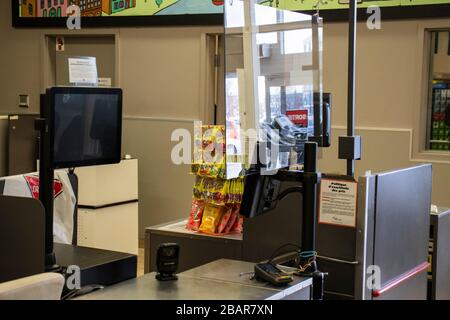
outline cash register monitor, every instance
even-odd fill
[[[51,150],[52,164],[55,169],[117,163],[120,162],[121,154],[122,108],[122,90],[115,88],[88,88],[66,87],[55,87],[48,90],[47,94],[50,108],[49,113],[51,140]]]

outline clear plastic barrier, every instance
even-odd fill
[[[322,83],[322,28],[321,19],[314,16],[277,9],[264,5],[258,5],[256,0],[225,0],[225,100],[226,110],[227,178],[248,173],[253,168],[261,169],[265,172],[302,163],[304,142],[314,135],[314,111],[321,112],[320,102],[314,107],[314,96],[321,97]]]

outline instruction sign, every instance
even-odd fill
[[[69,74],[69,81],[71,84],[86,85],[97,85],[98,81],[97,67],[96,58],[94,57],[74,57],[72,58],[68,58]]]
[[[319,216],[319,223],[351,227],[356,227],[356,217],[357,195],[357,184],[355,181],[332,179],[324,179],[321,180],[320,191]]]

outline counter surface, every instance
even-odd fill
[[[225,259],[221,259],[179,274],[177,281],[162,282],[155,279],[155,273],[150,273],[143,276],[120,283],[78,298],[82,300],[273,300],[284,299],[303,290],[308,290],[312,283],[312,278],[295,277],[294,281],[285,287],[273,287],[266,283],[250,279],[252,275],[248,273],[253,271],[254,263]]]

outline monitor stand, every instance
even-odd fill
[[[275,175],[275,179],[282,181],[287,181],[302,182],[301,190],[303,199],[302,217],[301,252],[313,253],[313,262],[310,261],[311,255],[300,257],[299,265],[303,266],[310,265],[299,275],[313,278],[313,300],[323,300],[323,287],[324,279],[327,273],[319,271],[315,257],[316,216],[317,208],[317,188],[321,178],[321,173],[317,171],[317,152],[318,144],[315,142],[306,142],[305,146],[304,167],[304,171],[297,171],[281,170]],[[298,192],[298,188],[292,188],[291,192]]]

